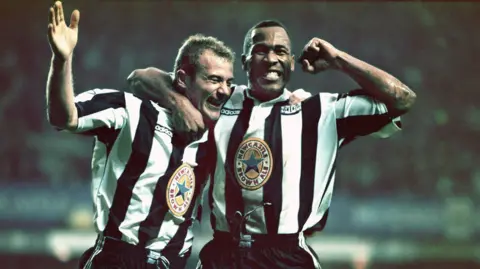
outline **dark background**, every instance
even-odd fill
[[[411,112],[403,117],[404,131],[389,139],[362,138],[343,149],[340,155],[335,192],[325,232],[311,239],[310,243],[321,258],[324,268],[480,268],[476,262],[480,257],[480,209],[478,205],[480,191],[479,144],[480,119],[478,66],[480,38],[478,32],[480,5],[474,2],[344,2],[168,1],[68,1],[63,4],[67,17],[75,7],[81,11],[79,39],[74,55],[74,82],[77,93],[94,88],[126,89],[126,78],[133,69],[154,66],[168,70],[172,69],[174,58],[181,43],[190,34],[201,33],[218,37],[237,52],[235,76],[237,83],[247,83],[240,62],[244,33],[259,20],[274,18],[281,20],[289,30],[297,56],[307,41],[316,36],[325,39],[338,48],[391,73],[411,87],[418,95],[417,103]],[[54,132],[45,119],[45,87],[51,54],[46,36],[49,1],[3,2],[0,12],[0,130],[2,137],[0,144],[0,263],[2,268],[74,268],[78,256],[94,241],[91,222],[90,177],[91,139]],[[320,91],[344,92],[357,86],[350,78],[336,71],[330,71],[314,76],[302,73],[299,65],[288,88],[302,88],[314,94]],[[196,226],[198,236],[195,246],[196,251],[210,238],[210,231],[207,222]],[[195,265],[194,257],[189,268]]]

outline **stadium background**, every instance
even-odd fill
[[[362,139],[345,148],[340,156],[336,187],[326,231],[310,240],[326,269],[345,268],[387,269],[392,268],[480,268],[480,209],[478,205],[480,191],[479,144],[480,119],[478,66],[480,38],[478,31],[480,5],[473,2],[454,3],[390,2],[386,3],[326,2],[267,2],[175,1],[68,1],[63,5],[69,14],[75,7],[81,11],[79,42],[76,48],[74,66],[75,85],[77,92],[97,87],[124,89],[126,76],[135,68],[157,66],[168,70],[172,67],[177,48],[188,35],[198,32],[216,36],[234,48],[240,58],[244,33],[253,24],[262,19],[278,18],[290,29],[294,50],[297,54],[312,36],[322,37],[340,49],[390,72],[413,88],[418,94],[417,105],[404,119],[404,131],[388,140]],[[53,1],[31,1],[2,3],[0,14],[0,131],[3,137],[0,141],[0,268],[74,268],[79,255],[93,243],[91,204],[89,193],[91,139],[56,133],[47,123],[44,113],[44,92],[50,57],[50,52],[46,38],[48,7]],[[312,93],[320,91],[346,91],[356,85],[341,73],[331,71],[314,77],[302,73],[298,65],[289,88],[304,87]],[[195,246],[196,251],[210,238],[208,221],[195,227],[198,235]],[[238,60],[235,75],[238,82],[246,81]],[[189,265],[195,264],[195,253]]]

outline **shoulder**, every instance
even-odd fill
[[[229,99],[225,104],[224,108],[228,108],[233,109],[241,107],[243,103],[245,96],[245,92],[248,87],[245,85],[232,85],[231,90],[231,95]]]
[[[78,94],[75,97],[75,101],[78,102],[83,102],[91,100],[95,96],[107,94],[109,96],[115,96],[115,95],[124,97],[123,96],[124,94],[125,93],[114,89],[102,89],[96,88],[94,89],[88,90]]]
[[[341,96],[339,93],[323,92],[319,92],[318,95],[322,103],[327,104],[336,103],[334,102],[338,101]]]
[[[157,103],[149,99],[138,96],[128,92],[123,92],[125,101],[125,107],[130,118],[131,117],[138,117],[143,118],[150,122],[155,122],[157,125],[160,124],[165,127],[171,129],[172,127],[171,111],[161,106]],[[133,116],[137,114],[139,116]]]
[[[170,129],[171,132],[173,127],[172,115],[171,111],[165,108],[160,106],[156,103],[152,101],[150,101],[150,103],[155,109],[157,117],[157,122]]]
[[[242,101],[245,94],[245,91],[249,88],[245,85],[234,85],[231,87],[232,95],[231,93],[231,98],[236,98],[241,97]]]

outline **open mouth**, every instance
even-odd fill
[[[211,108],[215,109],[219,109],[223,106],[224,102],[223,100],[219,100],[215,98],[212,96],[210,96],[206,101],[207,105]]]
[[[281,72],[277,71],[269,70],[271,71],[267,71],[261,78],[264,80],[269,81],[276,81],[280,79],[282,75]]]

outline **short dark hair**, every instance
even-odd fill
[[[272,27],[280,27],[284,29],[287,33],[288,34],[287,28],[279,21],[277,20],[263,20],[258,23],[249,29],[246,34],[244,38],[243,50],[243,54],[247,54],[250,49],[252,45],[252,39],[251,35],[253,31],[254,30],[259,28]]]
[[[182,44],[182,45],[178,51],[175,61],[173,70],[175,75],[179,69],[184,69],[186,73],[190,75],[194,75],[196,70],[199,66],[199,59],[203,52],[207,50],[211,50],[214,54],[231,62],[234,63],[235,55],[232,49],[216,38],[211,36],[207,36],[200,34],[196,34],[188,37]]]

